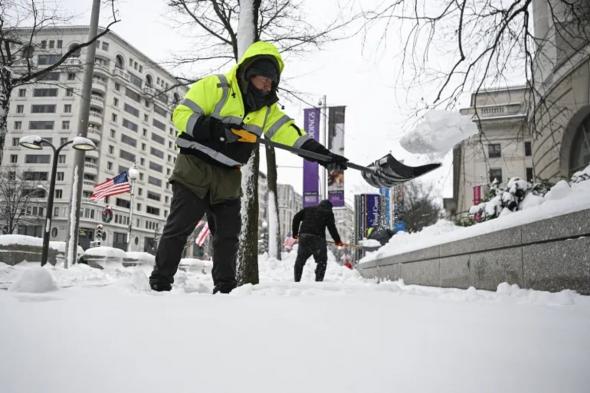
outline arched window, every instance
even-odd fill
[[[124,60],[122,56],[120,55],[116,55],[116,60],[115,64],[116,68],[124,69]]]
[[[147,74],[146,77],[146,87],[152,87],[153,80],[151,75]]]
[[[581,123],[576,131],[572,144],[572,148],[570,158],[570,176],[577,171],[579,171],[590,165],[590,115],[587,115]]]
[[[71,54],[72,59],[73,58],[77,58],[80,57],[81,51],[81,50],[79,47],[76,51]],[[72,44],[71,46],[70,44],[69,50],[71,50],[78,44]]]

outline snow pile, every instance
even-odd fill
[[[123,250],[116,248],[104,246],[96,247],[87,249],[84,256],[91,256],[108,258],[119,259],[123,259],[126,254]]]
[[[11,234],[5,235],[0,235],[0,246],[18,245],[22,245],[38,247],[42,247],[43,243],[43,239],[42,238],[23,235]]]
[[[453,146],[472,135],[477,133],[476,125],[472,122],[470,117],[461,115],[457,112],[451,112],[434,110],[426,113],[422,122],[417,125],[415,130],[403,136],[400,141],[401,146],[409,152],[419,154],[427,154],[433,159],[442,158]]]
[[[508,191],[500,190],[497,196],[489,203],[479,205],[478,211],[499,213],[497,218],[485,221],[469,227],[458,226],[449,221],[441,220],[432,226],[426,227],[420,232],[408,234],[403,232],[399,232],[391,238],[388,243],[375,252],[369,252],[360,262],[366,262],[433,246],[474,237],[508,228],[579,211],[590,209],[590,181],[582,181],[569,184],[564,181],[560,181],[543,196],[528,193],[519,204],[519,210],[511,211],[505,206],[515,204],[519,199],[516,191],[523,187],[523,183],[519,181],[510,182],[509,190],[513,190],[516,194],[509,196],[504,195]],[[590,172],[590,167],[585,170]]]
[[[128,261],[133,261],[138,263],[139,264],[148,265],[153,266],[155,263],[155,256],[146,252],[136,252],[130,251],[132,252],[126,252],[125,255],[125,260]]]
[[[18,292],[41,293],[58,290],[58,287],[51,273],[46,269],[40,266],[35,266],[23,270],[20,276],[8,289],[9,291]]]

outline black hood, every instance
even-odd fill
[[[332,203],[328,200],[323,200],[319,203],[319,207],[323,209],[331,210],[333,207]]]

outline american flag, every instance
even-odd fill
[[[200,247],[202,247],[208,237],[210,233],[210,230],[206,221],[203,227],[195,240],[195,243]]]
[[[128,171],[124,171],[111,179],[109,179],[99,184],[95,185],[92,195],[90,196],[90,200],[94,201],[98,201],[108,196],[126,193],[131,191],[131,186],[129,182],[128,175]]]

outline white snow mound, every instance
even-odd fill
[[[477,133],[476,125],[471,121],[470,117],[462,115],[456,112],[438,111],[433,110],[426,113],[422,122],[418,124],[413,131],[403,136],[400,141],[401,146],[409,152],[417,154],[427,154],[432,158],[442,159],[453,146],[472,135]]]
[[[21,275],[16,281],[12,283],[8,289],[9,291],[18,292],[41,293],[58,290],[58,287],[52,274],[46,269],[40,266],[37,266],[24,270]]]

